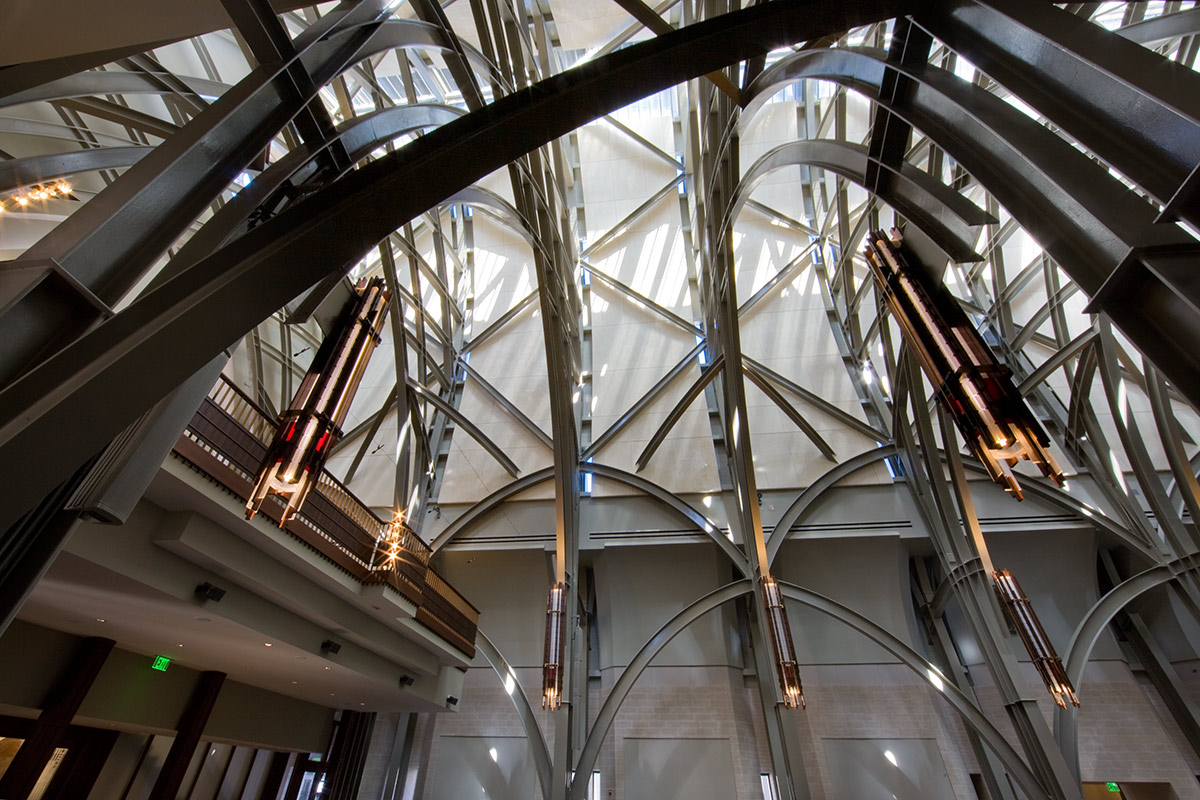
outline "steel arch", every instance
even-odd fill
[[[268,315],[333,270],[339,270],[407,220],[521,154],[637,98],[781,44],[811,38],[895,15],[906,3],[876,0],[848,5],[832,0],[812,3],[771,3],[722,15],[592,61],[500,99],[363,168],[252,231],[153,292],[53,356],[0,393],[0,475],[17,501],[4,510],[16,517],[150,405]],[[83,425],[98,401],[119,396],[124,400],[98,420]]]
[[[530,748],[543,798],[550,798],[551,769],[551,757],[544,737],[534,714],[533,708],[514,672],[498,649],[482,630],[478,628],[476,639],[477,650],[483,655],[502,682],[518,714]],[[513,687],[509,689],[508,680],[513,682]]]
[[[880,198],[929,235],[952,260],[962,262],[983,260],[974,250],[975,235],[970,228],[995,222],[992,217],[953,189],[938,181],[928,173],[905,162],[898,171],[882,166],[893,178]],[[769,173],[787,166],[806,165],[832,171],[862,186],[866,185],[866,174],[870,161],[867,147],[844,141],[814,139],[787,143],[771,149],[746,169],[737,187],[728,216],[729,224],[735,219],[755,188]]]
[[[892,634],[860,614],[831,599],[797,586],[779,581],[784,596],[843,622],[892,654],[943,696],[968,725],[984,740],[1011,774],[1015,782],[1031,797],[1046,796],[1045,791],[1029,768],[1003,736],[978,708],[937,668]],[[626,666],[598,713],[576,764],[576,775],[590,775],[604,740],[623,702],[636,681],[654,658],[671,640],[696,620],[724,603],[753,591],[753,583],[746,578],[719,588],[692,603],[660,628]],[[586,780],[571,785],[570,800],[585,800]]]

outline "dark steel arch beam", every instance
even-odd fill
[[[17,263],[18,268],[51,262],[92,295],[81,305],[78,292],[64,289],[60,282],[31,283],[18,305],[0,316],[0,337],[9,344],[0,362],[0,380],[11,380],[47,354],[65,346],[107,313],[141,277],[222,190],[315,95],[318,88],[337,76],[372,47],[440,47],[440,31],[420,23],[395,20],[382,25],[371,22],[371,4],[346,2],[308,29],[295,42],[296,58],[259,68],[127,171],[121,177],[30,248]],[[297,92],[286,71],[297,62],[312,76],[312,93]],[[94,309],[93,296],[104,305]]]
[[[147,158],[26,253],[25,260],[52,258],[105,300],[113,303],[159,254],[229,181],[312,97],[297,95],[283,74],[290,62],[258,68]],[[313,77],[314,91],[346,68],[374,37],[376,27],[347,16],[348,29],[320,39],[306,31],[296,42],[297,57]],[[402,24],[408,46],[438,46],[437,30],[428,25],[395,22],[388,24],[392,47],[397,45]]]
[[[766,376],[756,370],[749,364],[743,361],[742,366],[742,373],[752,383],[803,432],[808,439],[821,453],[828,460],[834,463],[838,463],[836,452],[812,425],[782,394],[770,381]]]
[[[958,0],[928,5],[913,16],[916,23],[947,44],[1104,160],[1166,205],[1200,163],[1200,77],[1194,71],[1048,3],[1025,0]],[[1200,218],[1194,204],[1187,218],[1195,225]]]
[[[723,15],[602,57],[500,99],[351,174],[283,214],[273,218],[142,298],[0,392],[0,482],[15,500],[0,513],[1,528],[33,504],[139,414],[276,309],[319,280],[358,257],[406,221],[524,153],[633,100],[776,46],[843,30],[905,11],[907,3],[884,0],[847,4],[834,0],[805,3],[770,3]]]
[[[1200,297],[1187,280],[1197,246],[1194,240],[1172,225],[1155,225],[1156,210],[1083,153],[997,97],[947,71],[927,66],[905,72],[915,82],[910,103],[890,110],[903,117],[949,153],[997,198],[1093,300],[1093,310],[1104,310],[1195,406],[1200,406],[1200,354],[1192,344],[1200,339]],[[801,52],[780,62],[762,74],[751,87],[750,103],[763,102],[779,85],[803,78],[822,78],[853,88],[876,100],[885,64],[876,51],[842,47],[834,50]]]
[[[272,164],[218,211],[176,254],[150,285],[155,286],[215,251],[233,238],[256,210],[271,200],[273,195],[284,186],[301,187],[318,182],[322,177],[317,158],[332,141],[303,144]],[[429,104],[389,108],[347,121],[338,126],[335,138],[339,139],[349,156],[351,162],[357,162],[372,150],[403,134],[444,124],[463,115],[464,111],[453,107]]]
[[[881,198],[934,239],[935,243],[955,262],[973,262],[983,260],[974,250],[975,234],[970,227],[995,223],[991,216],[956,191],[937,180],[928,173],[904,162],[898,170],[870,159],[867,147],[849,142],[817,139],[792,142],[773,148],[747,168],[735,192],[729,219],[735,219],[757,185],[773,171],[789,166],[808,165],[831,171],[865,187],[871,163],[892,177],[881,186]]]

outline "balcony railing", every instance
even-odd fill
[[[417,606],[415,620],[443,638],[469,657],[473,657],[479,612],[428,565],[432,551],[417,536],[405,530],[402,555],[389,566],[381,563],[377,546],[386,524],[328,472],[322,472],[317,484],[295,516],[284,525],[284,529],[363,584],[386,583]],[[251,494],[258,469],[276,425],[246,394],[222,377],[211,390],[174,447],[175,454],[244,502]],[[278,523],[284,504],[274,497],[264,504],[261,513]]]

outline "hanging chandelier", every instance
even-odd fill
[[[289,407],[280,417],[279,425],[262,463],[256,484],[246,505],[246,517],[251,520],[270,494],[280,495],[286,503],[278,524],[283,527],[301,506],[318,478],[332,448],[342,436],[341,428],[373,351],[379,339],[390,296],[380,277],[367,282],[361,282],[322,344]]]
[[[879,288],[902,331],[907,344],[915,352],[940,401],[948,409],[964,438],[996,483],[1018,499],[1024,498],[1012,468],[1021,458],[1034,462],[1045,476],[1063,486],[1064,476],[1048,450],[1050,441],[1012,381],[1011,371],[997,359],[956,301],[942,285],[931,280],[924,269],[910,263],[910,252],[903,246],[901,234],[894,229],[890,239],[880,231],[870,232],[865,254]]]

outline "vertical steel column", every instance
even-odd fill
[[[917,558],[914,564],[915,584],[912,588],[924,620],[928,634],[939,656],[944,672],[964,694],[970,697],[975,705],[980,705],[966,666],[962,663],[941,609],[932,608],[935,594],[925,567],[925,558]],[[973,729],[967,728],[967,736],[979,764],[989,795],[996,800],[1018,800],[1007,778],[1002,764],[993,752],[985,746]]]
[[[1049,727],[1030,694],[1013,652],[990,581],[993,568],[974,509],[958,449],[956,428],[939,406],[937,410],[943,445],[939,448],[924,399],[919,393],[922,387],[921,374],[911,353],[904,356],[902,369],[905,389],[917,431],[916,441],[906,426],[896,426],[908,463],[910,485],[925,484],[914,488],[943,569],[951,583],[953,594],[968,620],[1029,763],[1052,800],[1081,800],[1081,788],[1056,745]],[[938,451],[944,452],[949,472],[949,481],[942,467]],[[926,476],[921,476],[917,456],[918,443]]]
[[[732,238],[729,214],[739,176],[738,159],[739,139],[732,133],[737,111],[734,103],[707,80],[692,83],[698,98],[693,152],[700,151],[695,178],[697,227],[702,229],[703,241],[699,251],[697,287],[705,320],[705,328],[714,363],[719,359],[723,363],[717,396],[724,451],[734,495],[733,511],[730,523],[746,550],[753,578],[770,579],[769,564],[758,501],[745,391]],[[775,680],[779,666],[771,656],[774,642],[762,589],[751,594],[754,649],[759,678],[759,688],[775,774],[783,798],[801,800],[810,797],[802,762],[791,757],[796,748],[788,746],[789,714],[778,707],[785,699]]]

